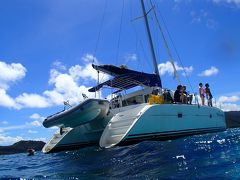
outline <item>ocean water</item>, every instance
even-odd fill
[[[240,129],[230,129],[224,132],[191,136],[169,141],[145,141],[134,145],[111,148],[112,149],[101,149],[97,147],[89,147],[76,151],[72,151],[49,154],[45,154],[38,152],[33,156],[27,156],[27,154],[4,155],[0,157],[0,178],[9,178],[44,179],[104,179],[108,178],[115,179],[159,179],[163,178],[178,179],[201,179],[205,178],[224,179],[240,179]]]

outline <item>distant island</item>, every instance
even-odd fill
[[[22,141],[17,142],[12,145],[8,146],[0,146],[0,155],[5,155],[19,153],[27,153],[27,149],[32,148],[36,151],[40,151],[43,147],[45,144],[45,142],[41,141],[31,141],[33,140],[26,141],[22,140]]]
[[[225,116],[227,127],[228,128],[239,128],[240,126],[240,111],[228,111],[230,112],[225,112]]]

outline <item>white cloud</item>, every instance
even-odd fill
[[[50,72],[50,78],[48,82],[50,85],[55,83],[55,79],[61,74],[57,69],[51,69]]]
[[[8,135],[9,131],[14,131],[22,129],[30,129],[26,132],[31,133],[37,133],[37,131],[32,130],[29,128],[33,128],[40,127],[42,123],[36,120],[29,123],[27,121],[25,124],[19,125],[10,126],[4,127],[0,127],[0,145],[9,145],[24,139],[27,140],[27,139],[20,136],[13,137],[6,135],[7,133]],[[46,141],[46,138],[38,138],[32,139],[34,138],[28,138],[31,140],[39,140]]]
[[[1,124],[6,125],[8,124],[8,121],[2,121],[1,123],[0,121]]]
[[[13,98],[10,97],[6,92],[6,90],[0,88],[0,100],[1,98],[0,102],[0,106],[11,108],[17,108],[17,106]]]
[[[16,130],[25,129],[40,127],[42,126],[42,121],[41,119],[39,120],[35,120],[31,122],[26,122],[25,124],[17,125],[8,126],[0,127],[0,132],[4,132]]]
[[[38,127],[42,126],[41,122],[37,120],[33,121],[30,123],[31,126]]]
[[[82,93],[84,93],[88,95],[90,97],[92,97],[94,94],[91,95],[88,91],[88,87],[83,86],[79,86],[69,74],[58,74],[60,75],[56,77],[54,86],[56,87],[52,90],[45,91],[43,94],[48,97],[49,100],[53,103],[57,105],[59,105],[63,104],[63,101],[69,100],[70,104],[74,104],[79,103],[82,99],[83,101]]]
[[[196,24],[200,23],[205,20],[205,19],[208,15],[208,14],[205,10],[201,9],[199,12],[197,11],[192,10],[190,13],[190,14],[192,18],[192,19],[191,23],[198,23]]]
[[[137,54],[133,53],[129,53],[125,55],[124,60],[125,58],[125,62],[126,64],[130,61],[136,61],[137,59]]]
[[[53,87],[52,89],[43,91],[43,94],[29,93],[23,93],[14,98],[7,94],[6,89],[0,88],[0,105],[5,107],[18,109],[27,108],[44,108],[49,107],[55,105],[59,105],[63,104],[63,101],[69,100],[71,104],[76,104],[83,100],[82,93],[86,94],[89,97],[94,97],[94,93],[89,93],[88,91],[89,87],[88,86],[90,82],[96,82],[98,78],[98,74],[96,70],[94,70],[91,63],[92,63],[93,59],[95,63],[99,63],[98,62],[97,58],[90,54],[85,54],[82,58],[84,65],[74,65],[68,69],[59,61],[55,61],[53,64],[53,69],[50,70],[50,75],[48,83]],[[14,64],[8,65],[6,63],[2,63],[4,67],[6,67],[18,70],[17,72],[18,78],[14,76],[9,79],[15,80],[19,79],[25,76],[26,69],[22,65],[18,64]],[[99,77],[100,81],[106,81],[110,76],[100,73],[99,72]],[[5,75],[2,79],[6,79]]]
[[[52,104],[56,105],[60,105],[64,103],[63,102],[67,99],[69,98],[65,98],[63,94],[57,91],[57,89],[53,89],[55,90],[50,90],[44,91],[43,95],[44,94],[47,98],[48,96],[49,100],[53,103]]]
[[[221,104],[217,103],[217,107],[223,110],[224,111],[240,111],[240,105],[239,104],[229,103],[219,103]]]
[[[219,4],[220,3],[224,3],[233,4],[239,7],[240,7],[240,0],[213,0],[213,2]]]
[[[37,122],[32,122],[30,123],[26,123],[22,125],[16,125],[12,126],[2,127],[0,128],[0,132],[12,131],[13,130],[26,129],[31,128],[35,126],[35,127],[39,126],[39,123]]]
[[[99,64],[99,63],[98,59],[91,54],[87,54],[89,53],[85,54],[82,58],[82,60],[83,60],[87,63],[93,64],[91,63]]]
[[[158,70],[159,68],[160,75],[166,75],[164,74],[174,75],[174,70],[172,65],[170,61],[165,62],[167,63],[162,63],[158,65]],[[192,66],[186,67],[182,67],[177,65],[179,64],[176,62],[174,62],[176,69],[178,72],[182,72],[182,75],[185,76],[187,74],[188,75],[192,73],[193,69],[193,67]]]
[[[218,102],[223,103],[229,103],[236,102],[240,101],[240,97],[236,96],[221,96],[218,98]]]
[[[215,67],[213,66],[209,69],[207,69],[201,72],[198,76],[203,76],[207,77],[212,76],[218,74],[219,70]]]
[[[0,102],[0,106],[17,109],[26,108],[43,108],[48,107],[52,105],[51,102],[49,102],[47,98],[43,96],[36,94],[32,94],[24,93],[20,95],[14,99],[15,98],[10,97],[4,89],[0,89],[0,97],[1,101]]]
[[[39,133],[37,132],[39,131],[30,130],[28,130],[28,133],[33,134]]]
[[[212,102],[214,107],[218,107],[220,109],[224,111],[240,111],[240,104],[237,102],[240,102],[240,96],[221,96],[218,98],[217,99],[213,98]],[[196,101],[194,96],[193,98],[193,102],[194,104],[198,102],[199,104],[201,101],[201,100],[199,96],[197,94],[196,99]],[[205,105],[207,105],[207,99],[205,102]]]
[[[80,78],[86,81],[94,80],[97,81],[98,79],[98,75],[97,71],[93,68],[91,63],[88,63],[83,66],[77,65],[73,66],[70,68],[69,69],[69,75],[76,81],[78,81]],[[105,81],[105,80],[109,79],[109,76],[105,74],[101,73],[99,73],[99,78],[101,81]],[[85,58],[84,56],[83,59]]]
[[[218,4],[229,4],[234,5],[238,7],[240,7],[240,0],[212,0],[213,3]],[[174,11],[177,6],[177,10],[179,10],[179,4],[182,3],[188,4],[194,1],[191,0],[174,0],[175,4],[174,5]]]
[[[231,96],[220,96],[220,97],[216,99],[216,106],[224,111],[240,111],[240,104],[237,102],[240,102],[240,96],[233,95]]]
[[[48,99],[40,95],[36,94],[31,94],[23,93],[22,95],[18,96],[15,100],[16,103],[20,105],[20,107],[29,108],[43,108],[51,106],[51,104],[48,100]]]
[[[53,61],[53,66],[54,68],[59,70],[63,70],[63,71],[67,69],[65,65],[63,65],[61,61],[57,60],[54,62]]]
[[[43,120],[46,118],[41,116],[37,113],[35,113],[31,115],[30,118],[31,119],[43,121]]]
[[[21,125],[10,126],[4,127],[0,127],[0,133],[8,131],[16,130],[21,129],[25,129],[29,127],[29,125],[28,124],[25,124]]]
[[[96,70],[93,69],[91,64],[86,64],[85,67],[83,67],[79,65],[72,66],[69,70],[69,73],[72,78],[76,81],[77,81],[81,78],[85,80],[96,80],[98,79],[98,75]]]
[[[30,118],[33,119],[39,119],[41,116],[37,113],[35,113],[31,115]]]
[[[9,88],[9,83],[11,83],[21,79],[26,76],[25,75],[27,70],[26,69],[22,64],[18,63],[14,63],[8,64],[2,61],[0,61],[0,88],[5,89],[5,90]]]
[[[201,24],[205,25],[208,29],[216,29],[218,25],[218,22],[215,20],[214,19],[211,15],[212,14],[203,9],[198,10],[200,11],[196,11],[192,10],[190,13],[191,19],[192,17],[191,24]]]
[[[76,83],[72,77],[67,74],[60,74],[60,75],[56,77],[56,79],[55,86],[58,91],[58,92],[66,94],[71,94],[72,92],[76,92],[76,90],[78,87],[77,83]]]
[[[54,90],[48,90],[44,91],[43,95],[49,99],[52,104],[59,105],[63,104],[63,101],[69,100],[70,104],[74,104],[78,103],[83,100],[82,93],[86,94],[89,97],[94,97],[94,93],[89,93],[88,90],[90,88],[83,84],[88,83],[91,81],[96,82],[98,78],[98,74],[96,70],[93,69],[91,62],[94,60],[95,63],[98,63],[98,60],[93,56],[89,54],[87,54],[82,57],[82,59],[85,63],[83,66],[79,65],[75,65],[71,67],[65,72],[60,72],[56,69],[51,69],[50,74],[50,81],[48,82],[54,86]],[[106,75],[101,73],[99,74],[99,78],[102,82],[106,80],[110,77]],[[78,85],[81,84],[83,85]]]
[[[22,140],[24,139],[20,136],[13,137],[4,135],[5,134],[0,134],[0,145],[10,145],[21,140]]]
[[[20,136],[16,136],[14,137],[3,134],[0,134],[0,146],[4,146],[11,145],[19,141],[23,140],[27,140],[40,141],[46,142],[46,138],[41,137],[37,138],[33,138],[27,137],[28,138],[24,137],[26,138]],[[35,131],[28,131],[28,133],[35,133]]]
[[[35,130],[31,130],[34,128],[38,128],[42,126],[42,125],[41,121],[37,120],[35,120],[31,122],[26,122],[25,124],[17,125],[8,126],[0,127],[0,145],[5,145],[12,144],[16,142],[27,138],[19,137],[21,136],[12,137],[7,135],[8,133],[9,135],[10,131],[23,130],[29,130],[25,132],[32,133],[37,133],[37,131]],[[38,116],[40,120],[42,118],[41,116],[37,114],[33,114],[33,115],[29,117],[32,117],[32,119],[37,119]],[[46,141],[46,139],[44,138],[40,138],[34,139],[30,138],[28,139],[35,140],[39,140]]]

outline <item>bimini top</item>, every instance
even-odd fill
[[[158,76],[154,74],[150,74],[136,71],[128,69],[125,67],[118,67],[111,65],[102,65],[98,66],[96,65],[92,65],[94,69],[108,74],[113,76],[115,77],[111,79],[96,86],[91,88],[87,91],[92,92],[93,92],[97,91],[103,87],[105,86],[115,88],[119,90],[117,92],[135,87],[141,85],[149,86],[151,87],[156,86],[160,86],[160,80]]]

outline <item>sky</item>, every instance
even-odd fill
[[[88,93],[88,89],[97,84],[97,74],[90,64],[101,64],[126,65],[131,69],[152,73],[154,72],[139,1],[121,0],[42,0],[0,0],[0,7],[0,145],[8,145],[20,140],[40,140],[47,141],[58,128],[45,129],[42,125],[43,120],[48,116],[64,109],[63,101],[69,100],[70,104],[75,105],[83,100],[82,93],[86,94],[90,97],[95,97],[95,94]],[[198,84],[208,82],[214,97],[214,105],[225,111],[240,110],[240,85],[239,80],[240,68],[240,0],[235,0],[151,0],[155,4],[154,9],[158,17],[178,72],[181,83],[187,86],[188,90],[194,93],[198,91]],[[148,15],[156,53],[159,71],[161,76],[163,87],[175,90],[178,82],[173,76],[173,71],[168,54],[156,22],[154,18],[154,13],[152,9]],[[104,74],[100,74],[101,83],[110,77]],[[101,97],[106,98],[111,91],[107,90],[101,93]],[[151,9],[150,1],[146,0],[146,10]]]

